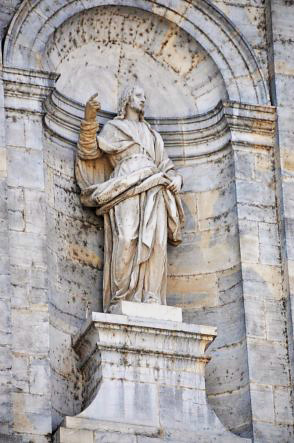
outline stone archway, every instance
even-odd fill
[[[127,0],[108,1],[104,0],[87,1],[57,2],[49,7],[45,0],[40,0],[32,7],[29,1],[24,2],[10,25],[5,44],[4,53],[4,65],[32,69],[50,70],[50,66],[44,64],[44,48],[50,36],[63,22],[81,11],[98,6],[108,5],[125,6],[133,6],[148,11],[165,18],[176,24],[194,38],[210,55],[218,67],[224,80],[230,101],[231,100],[254,104],[269,104],[269,94],[261,73],[252,51],[240,33],[224,15],[207,0],[198,0],[192,4],[186,0],[175,2],[168,0],[155,1],[147,0],[141,0],[137,1]]]
[[[161,118],[181,118],[205,113],[216,106],[220,101],[228,98],[222,75],[213,60],[191,36],[174,23],[153,13],[136,8],[117,6],[103,6],[84,11],[65,21],[52,35],[47,43],[45,51],[45,62],[53,72],[58,72],[60,77],[56,85],[57,91],[83,104],[94,92],[98,91],[103,110],[115,113],[117,108],[117,99],[124,85],[132,81],[139,81],[144,87],[146,95],[151,98],[146,104],[146,116],[154,119]]]

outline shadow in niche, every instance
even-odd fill
[[[79,199],[79,191],[74,178],[74,165],[75,151],[73,147],[55,137],[46,129],[45,134],[45,168],[47,199],[48,245],[50,334],[50,358],[52,373],[52,402],[54,427],[57,427],[65,415],[74,415],[81,411],[82,393],[82,380],[77,365],[77,361],[71,345],[71,338],[81,327],[91,311],[102,311],[102,280],[103,258],[103,229],[102,220],[97,217],[93,211],[81,207]]]
[[[54,426],[59,424],[64,415],[75,415],[82,409],[82,381],[71,345],[71,336],[77,332],[90,311],[102,311],[103,231],[103,223],[92,211],[81,207],[77,185],[74,176],[74,160],[80,120],[83,116],[83,102],[98,89],[102,104],[108,111],[99,113],[99,120],[103,125],[117,108],[116,99],[124,81],[138,76],[145,87],[148,97],[147,110],[152,125],[162,134],[167,151],[184,177],[183,197],[186,215],[183,244],[169,253],[168,304],[183,307],[185,322],[214,325],[218,327],[218,337],[209,350],[213,358],[207,369],[206,379],[209,400],[224,425],[240,435],[248,435],[250,431],[250,412],[243,304],[240,270],[240,258],[237,222],[233,156],[229,145],[230,135],[220,100],[228,98],[224,83],[216,64],[197,42],[169,21],[135,8],[105,7],[86,11],[75,16],[58,28],[47,43],[46,54],[53,68],[61,74],[55,91],[46,103],[45,132],[46,156],[45,163],[48,198],[48,251],[50,275],[50,299],[52,386],[52,400],[55,417]],[[113,24],[123,22],[123,36],[106,33],[110,16]],[[142,40],[139,32],[131,36],[130,26],[144,26],[144,32],[151,40]],[[62,57],[59,48],[61,40],[65,42]],[[69,37],[69,32],[76,36],[76,45]],[[117,59],[117,48],[125,56]],[[123,61],[117,68],[116,60]]]

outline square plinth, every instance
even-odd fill
[[[75,417],[66,417],[62,426],[56,435],[56,443],[71,443],[89,439],[92,443],[100,441],[137,443],[149,440],[155,443],[188,443],[192,442],[211,443],[231,443],[248,441],[231,434],[222,424],[208,403],[205,387],[205,366],[210,359],[204,352],[216,335],[216,328],[211,326],[188,324],[179,321],[181,310],[173,307],[126,302],[122,302],[115,313],[107,314],[94,312],[73,342],[73,347],[79,358],[79,368],[83,376],[83,411]],[[156,314],[160,319],[153,318]]]
[[[112,310],[112,314],[125,315],[130,317],[153,318],[151,319],[171,321],[182,322],[182,310],[181,308],[151,303],[136,303],[128,301],[120,301]]]

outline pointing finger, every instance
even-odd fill
[[[98,96],[98,92],[96,93],[90,97],[89,101],[94,99]]]

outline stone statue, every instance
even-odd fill
[[[120,301],[124,300],[136,302],[166,304],[167,258],[167,240],[174,245],[181,243],[181,228],[184,218],[179,194],[182,184],[182,178],[176,171],[164,148],[162,137],[144,119],[145,94],[141,87],[134,85],[126,88],[120,99],[117,117],[106,123],[97,137],[98,125],[96,115],[100,108],[96,93],[86,104],[84,119],[81,124],[76,165],[76,177],[81,190],[81,201],[83,205],[96,208],[97,215],[104,215],[105,244],[104,249],[103,306],[105,312],[112,312],[114,306]]]

